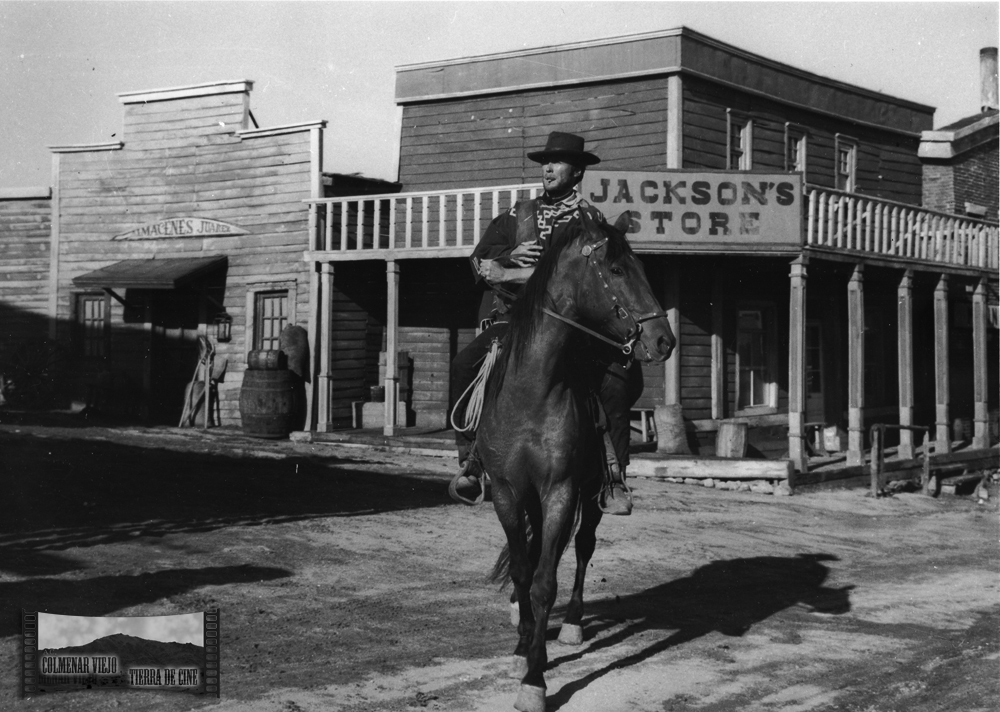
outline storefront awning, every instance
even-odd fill
[[[72,280],[75,286],[92,288],[147,289],[169,290],[177,288],[225,267],[227,263],[227,256],[214,256],[197,258],[167,258],[123,260],[103,268],[76,277]]]

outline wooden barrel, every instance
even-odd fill
[[[252,370],[280,370],[287,368],[287,357],[281,350],[253,350],[248,353],[247,362],[248,368]]]
[[[746,456],[747,442],[747,424],[741,422],[721,421],[717,435],[716,446],[716,455],[720,457],[735,458],[742,458]]]
[[[243,431],[248,435],[261,438],[278,439],[286,438],[295,428],[295,422],[299,415],[301,395],[297,386],[300,379],[287,369],[279,370],[259,370],[251,369],[245,371],[239,399],[239,406]]]

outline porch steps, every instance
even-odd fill
[[[780,460],[727,458],[685,455],[666,455],[646,453],[637,453],[631,455],[627,473],[631,476],[640,476],[658,479],[673,478],[687,479],[756,480],[788,480],[792,473],[792,465],[790,460]]]

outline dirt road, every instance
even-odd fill
[[[518,683],[505,675],[515,638],[508,620],[507,596],[484,581],[503,541],[492,507],[469,508],[450,503],[444,490],[453,461],[369,453],[342,447],[257,441],[229,434],[166,430],[47,427],[0,423],[0,491],[6,502],[0,535],[0,657],[5,671],[0,708],[33,710],[196,709],[253,712],[443,710],[490,712],[512,709]],[[858,489],[779,497],[637,480],[634,516],[604,519],[587,584],[584,645],[576,649],[549,643],[548,710],[640,711],[909,712],[996,710],[1000,693],[997,492],[985,504],[968,497],[927,498],[915,493],[874,500]],[[217,606],[223,616],[222,700],[175,693],[86,691],[17,699],[20,608],[81,615],[154,615],[189,612]],[[571,575],[571,549],[560,572],[561,593],[550,632],[554,640]]]

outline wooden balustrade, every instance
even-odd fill
[[[806,246],[831,248],[996,270],[1000,265],[1000,233],[997,225],[976,219],[942,213],[913,206],[830,189],[807,186]]]
[[[541,184],[524,184],[466,189],[343,197],[307,201],[314,212],[316,231],[311,247],[312,251],[348,253],[353,257],[379,257],[382,253],[403,251],[428,256],[444,253],[469,252],[479,240],[489,221],[520,199],[536,197],[541,190]]]

